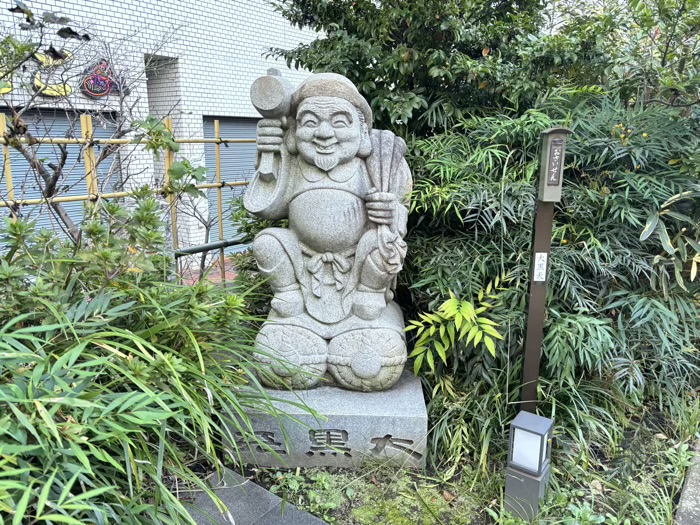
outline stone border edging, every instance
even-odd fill
[[[194,503],[187,506],[196,522],[201,525],[324,525],[325,522],[310,514],[302,511],[290,504],[283,504],[282,499],[231,470],[226,469],[223,482],[213,488],[228,508],[230,517],[221,513],[211,499],[204,493],[199,493],[195,499]]]
[[[681,494],[678,508],[674,520],[675,525],[700,525],[700,441],[693,447],[696,454],[694,458],[693,464],[689,467]]]

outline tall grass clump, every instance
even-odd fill
[[[256,441],[247,415],[252,409],[280,415],[258,382],[256,365],[251,361],[253,336],[246,302],[251,294],[234,283],[224,290],[204,283],[189,287],[175,283],[167,253],[158,200],[144,190],[128,208],[115,203],[99,203],[88,210],[80,244],[66,243],[49,231],[36,231],[32,224],[7,219],[0,228],[0,506],[1,522],[16,525],[31,523],[107,524],[118,523],[193,523],[183,498],[190,491],[210,491],[204,480],[208,474],[238,460],[238,443],[246,442],[268,447]]]
[[[698,384],[697,345],[700,337],[696,269],[699,256],[700,185],[693,153],[698,146],[698,121],[681,117],[680,109],[657,107],[646,109],[626,105],[613,95],[569,92],[544,96],[537,107],[517,117],[500,116],[467,120],[457,132],[419,141],[414,165],[419,167],[415,192],[413,250],[406,281],[418,312],[434,310],[454,294],[478,308],[505,337],[493,338],[491,352],[469,335],[452,339],[437,332],[419,350],[434,353],[435,366],[424,367],[432,383],[444,377],[473,384],[476,370],[506,393],[506,385],[517,388],[524,330],[539,131],[555,125],[568,125],[575,133],[569,142],[564,198],[555,213],[547,320],[545,328],[542,399],[546,410],[564,417],[562,431],[576,434],[581,425],[614,433],[624,407],[640,406],[649,401],[669,409]],[[489,283],[505,272],[508,277],[497,287]],[[620,138],[620,123],[624,123],[627,137]],[[455,366],[451,360],[459,360],[466,366]]]

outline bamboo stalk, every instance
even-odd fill
[[[0,202],[0,208],[16,206],[48,204],[52,202],[58,203],[67,202],[76,202],[94,200],[95,198],[100,199],[125,198],[134,195],[134,192],[125,192],[100,193],[95,196],[87,195],[55,197],[51,198],[23,199],[18,200],[12,199],[7,199]],[[228,187],[245,186],[249,182],[241,181],[229,182],[211,183],[196,185],[196,189],[208,189],[220,187]],[[159,188],[154,192],[164,194],[165,192],[164,188]]]
[[[119,145],[128,145],[126,144],[136,145],[141,144],[144,140],[132,139],[99,139],[71,138],[55,138],[45,137],[32,139],[31,141],[26,138],[18,138],[19,142],[23,143],[40,144],[62,144],[75,145],[91,143],[97,145],[106,145],[110,144]],[[192,139],[175,139],[175,143],[182,144],[252,144],[256,142],[256,139],[223,139],[190,138]],[[3,138],[0,138],[0,144],[7,145],[7,141]]]
[[[94,146],[92,139],[94,133],[93,128],[92,119],[90,115],[84,114],[80,116],[82,137],[85,142],[86,146],[83,153],[86,177],[86,181],[88,194],[91,198],[97,198],[98,192],[98,184],[96,172],[96,162]]]
[[[249,184],[247,181],[235,181],[233,182],[209,183],[207,183],[196,185],[196,189],[208,189],[217,188],[230,187],[245,186]]]
[[[16,200],[8,200],[0,202],[0,208],[14,206],[37,205],[55,203],[79,202],[84,201],[94,200],[95,196],[85,195],[81,195],[77,196],[60,196],[49,198],[24,199]],[[96,195],[99,198],[104,199],[128,197],[135,193],[132,192],[116,192]]]
[[[4,136],[7,131],[6,115],[4,113],[0,113],[0,135],[3,139],[3,159],[4,173],[8,194],[9,201],[14,201],[14,186],[13,182],[10,152],[8,145],[4,143]],[[11,213],[12,219],[16,219],[14,208],[11,208]]]
[[[175,196],[169,188],[170,182],[169,172],[174,161],[174,153],[171,149],[166,149],[165,154],[165,178],[166,198],[170,207],[171,223],[171,230],[173,241],[173,247],[176,252],[179,248],[179,245],[177,235],[177,212],[175,202]],[[165,128],[171,133],[173,129],[172,119],[169,117],[164,120]]]
[[[224,241],[223,214],[223,189],[221,183],[221,171],[220,142],[216,141],[215,144],[215,169],[216,181],[218,185],[217,190],[218,225],[219,229],[219,241]],[[222,285],[225,289],[226,285],[225,253],[223,246],[219,250],[219,259]],[[215,139],[220,139],[220,122],[217,118],[214,122]]]

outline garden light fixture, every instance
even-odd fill
[[[550,474],[551,447],[553,430],[553,420],[530,413],[522,410],[511,423],[507,470],[506,475],[505,508],[514,515],[526,520],[531,521],[537,514],[540,500],[544,497]]]

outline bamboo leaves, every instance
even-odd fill
[[[644,229],[640,235],[640,240],[644,241],[649,238],[656,229],[659,219],[658,213],[650,213],[645,225]]]
[[[283,418],[254,375],[265,372],[251,360],[254,332],[249,326],[255,320],[246,313],[248,291],[234,283],[225,291],[202,284],[190,287],[172,283],[168,272],[152,268],[137,275],[126,270],[143,258],[158,258],[162,244],[149,244],[147,230],[157,227],[151,197],[144,195],[129,212],[110,203],[95,211],[85,231],[90,241],[68,257],[61,246],[20,221],[5,224],[9,248],[0,252],[0,456],[0,512],[7,523],[127,524],[193,523],[191,515],[173,491],[173,482],[210,491],[200,478],[201,470],[221,468],[224,454],[238,455],[235,437],[227,422],[235,422],[235,430],[251,445],[267,450],[270,446],[253,433],[246,412],[253,409]]]
[[[686,214],[678,211],[684,202],[696,198],[700,193],[694,190],[679,193],[670,197],[660,206],[659,211],[650,213],[645,226],[640,236],[640,241],[645,241],[651,238],[652,233],[657,233],[661,247],[665,253],[657,255],[654,261],[655,265],[663,267],[671,263],[676,283],[684,290],[688,290],[685,281],[686,275],[690,277],[690,282],[694,282],[697,275],[697,265],[700,258],[700,221]],[[664,269],[659,275],[664,293],[668,295],[669,282],[666,277],[668,272]],[[678,233],[672,237],[669,233],[669,228]],[[689,248],[695,253],[688,253]],[[669,221],[668,227],[665,221]]]
[[[675,249],[672,245],[667,229],[663,222],[657,223],[657,227],[659,238],[664,249],[669,255],[673,255],[675,253]]]
[[[509,279],[508,275],[503,275],[488,283],[487,287],[479,292],[477,306],[466,300],[461,300],[450,291],[450,298],[441,304],[435,312],[419,314],[419,320],[412,320],[406,330],[416,330],[416,340],[413,352],[408,356],[414,358],[414,372],[418,375],[425,363],[430,372],[435,372],[438,363],[445,367],[451,364],[455,368],[473,353],[479,354],[479,348],[485,348],[492,358],[496,358],[496,341],[504,338],[496,329],[499,324],[485,315],[496,306],[485,301],[486,297],[498,302],[497,291],[505,290],[504,285]]]

